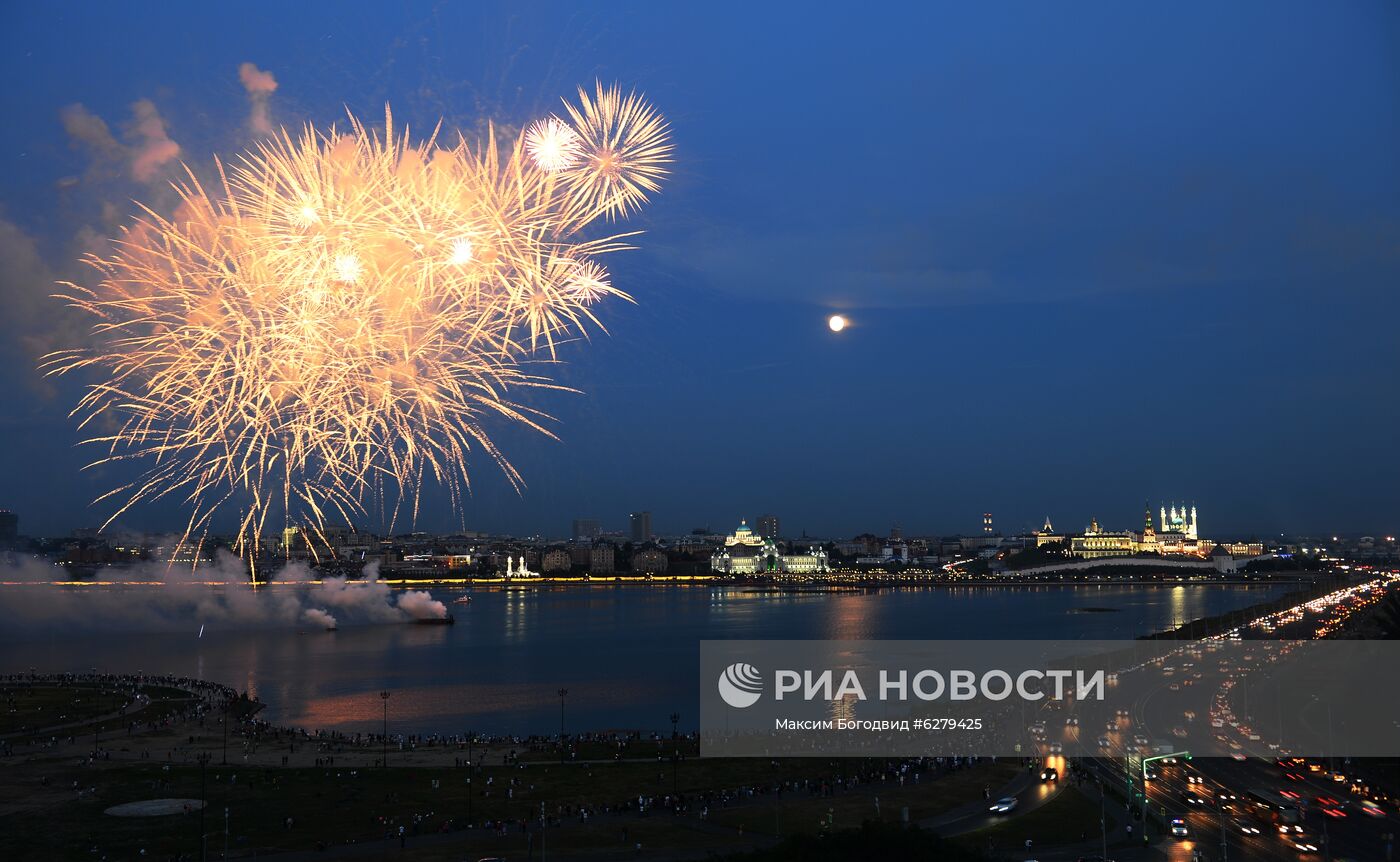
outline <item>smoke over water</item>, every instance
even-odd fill
[[[329,630],[337,628],[337,621],[333,616],[323,610],[316,608],[308,608],[303,615],[303,620],[308,623],[315,626],[323,627]]]
[[[409,591],[400,596],[396,606],[415,620],[430,619],[444,619],[447,615],[447,607],[441,602],[433,599],[428,591]]]
[[[124,631],[150,632],[216,630],[267,627],[326,629],[349,625],[399,623],[447,617],[447,607],[424,590],[396,592],[377,580],[377,566],[366,567],[364,579],[351,581],[336,576],[315,582],[313,573],[304,565],[292,562],[276,574],[274,581],[255,590],[249,585],[243,562],[224,554],[214,564],[192,571],[154,562],[125,568],[102,569],[90,582],[68,582],[65,569],[40,560],[26,559],[0,566],[0,640],[22,640],[37,633]]]

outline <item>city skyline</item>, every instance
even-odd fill
[[[1119,512],[1100,518],[1098,508],[1082,519],[1064,519],[1052,513],[1008,525],[988,524],[989,511],[965,519],[966,525],[910,527],[898,519],[885,525],[849,525],[834,530],[818,531],[801,526],[784,529],[785,517],[772,511],[686,525],[664,521],[659,529],[653,523],[651,510],[631,511],[618,516],[614,522],[601,517],[574,517],[566,524],[543,528],[538,524],[523,530],[492,530],[473,526],[436,530],[417,528],[376,529],[366,524],[327,523],[326,527],[379,536],[406,536],[416,534],[431,536],[475,535],[577,543],[601,540],[638,544],[693,535],[724,536],[737,525],[745,525],[760,537],[789,540],[805,538],[832,540],[868,535],[894,539],[963,536],[1031,536],[1051,532],[1065,536],[1090,532],[1135,532],[1141,536],[1144,514],[1151,529],[1160,532],[1182,528],[1191,539],[1197,535],[1197,505],[1165,502],[1119,517]],[[77,524],[51,533],[24,529],[20,511],[0,507],[0,533],[7,537],[52,538],[138,537],[178,536],[178,530],[131,530],[115,524],[104,531],[90,524]],[[1389,529],[1366,529],[1355,524],[1341,529],[1241,530],[1217,526],[1213,516],[1208,530],[1229,539],[1294,537],[1363,536],[1389,537],[1400,531]],[[228,534],[211,531],[211,537],[226,538]]]

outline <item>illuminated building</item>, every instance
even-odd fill
[[[522,553],[517,562],[516,558],[509,556],[506,557],[507,563],[507,568],[505,574],[506,579],[534,578],[539,577],[539,572],[531,571],[528,567],[526,556]]]
[[[1237,559],[1261,556],[1264,552],[1263,544],[1255,542],[1225,543],[1219,544],[1199,536],[1198,508],[1174,505],[1160,508],[1160,528],[1154,528],[1149,508],[1144,512],[1143,532],[1102,530],[1095,518],[1083,534],[1071,537],[1071,554],[1086,559],[1120,556],[1142,555],[1181,556],[1208,559],[1217,551]]]
[[[1090,559],[1119,556],[1129,556],[1136,553],[1139,541],[1138,535],[1130,531],[1107,531],[1102,529],[1095,517],[1082,535],[1071,537],[1071,553],[1075,556]]]
[[[772,538],[765,538],[755,533],[743,520],[736,531],[725,539],[724,546],[712,556],[711,565],[715,572],[732,575],[740,575],[764,573],[783,574],[804,574],[823,573],[828,571],[827,553],[822,548],[810,548],[806,554],[783,553]]]
[[[1165,555],[1186,555],[1206,557],[1212,551],[1213,543],[1208,540],[1200,540],[1197,510],[1193,504],[1189,509],[1183,504],[1179,507],[1174,503],[1170,508],[1161,507],[1156,551]]]
[[[1160,553],[1160,548],[1156,533],[1153,527],[1150,509],[1145,502],[1144,515],[1144,530],[1138,545],[1138,553]]]
[[[1043,526],[1041,530],[1034,533],[1036,541],[1035,547],[1040,547],[1047,544],[1062,542],[1065,537],[1055,532],[1053,525],[1049,516],[1047,515]]]
[[[1261,556],[1265,553],[1263,544],[1258,542],[1227,542],[1220,545],[1234,557],[1254,557]]]
[[[1197,509],[1193,504],[1188,512],[1184,504],[1179,509],[1174,503],[1169,510],[1165,506],[1160,508],[1160,515],[1161,533],[1181,533],[1186,539],[1194,541],[1199,540],[1197,516]]]
[[[1211,562],[1215,567],[1217,571],[1223,574],[1238,572],[1238,567],[1233,555],[1225,548],[1217,544],[1208,555]]]

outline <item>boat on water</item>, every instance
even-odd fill
[[[451,625],[455,623],[454,617],[449,613],[442,617],[431,617],[415,618],[414,623],[422,625]]]
[[[472,603],[472,597],[463,595],[457,598],[452,601],[453,604],[467,605]]]

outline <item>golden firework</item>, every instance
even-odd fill
[[[217,512],[237,508],[239,550],[255,557],[273,518],[305,522],[315,534],[331,517],[353,524],[375,501],[396,518],[404,508],[414,517],[425,481],[445,485],[455,506],[469,486],[468,453],[485,453],[517,487],[522,480],[484,430],[487,417],[504,418],[548,434],[544,415],[510,400],[513,388],[554,386],[523,366],[598,323],[591,306],[618,291],[596,257],[624,248],[629,233],[586,238],[582,232],[600,217],[626,216],[656,190],[671,154],[666,124],[643,99],[601,86],[567,109],[573,125],[551,116],[504,143],[488,125],[484,140],[446,142],[440,130],[421,142],[397,131],[387,107],[382,132],[351,118],[349,130],[283,132],[227,164],[216,161],[218,183],[207,188],[187,167],[174,214],[143,211],[113,242],[111,254],[86,259],[101,275],[93,288],[65,282],[64,299],[95,318],[96,347],[51,353],[43,364],[50,375],[88,369],[94,377],[74,411],[85,428],[111,428],[88,439],[104,448],[98,463],[137,459],[146,467],[141,477],[102,496],[119,502],[108,523],[137,503],[176,495],[189,507],[185,539],[204,536]]]

